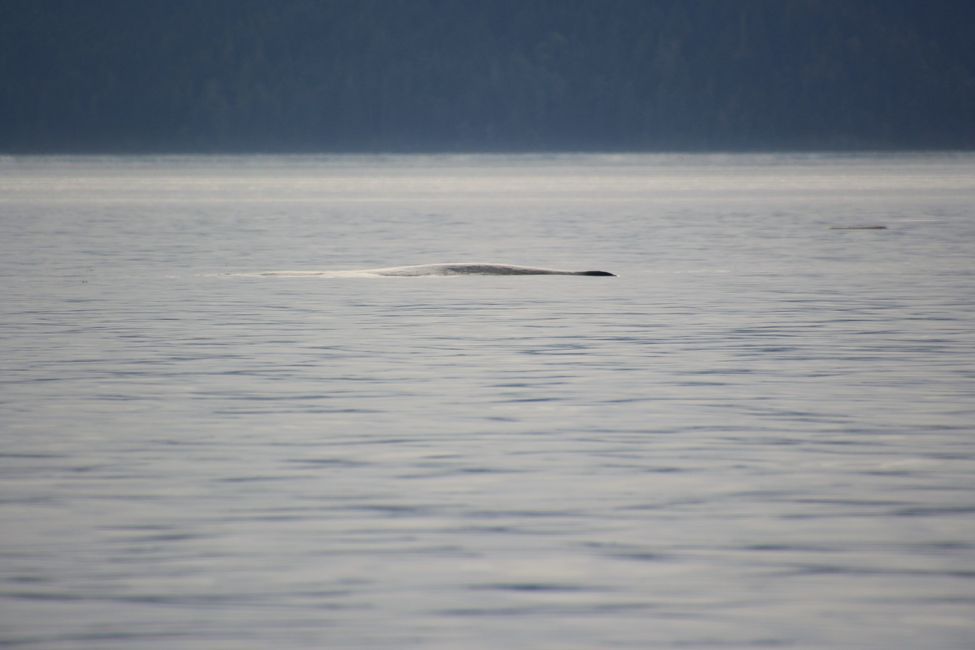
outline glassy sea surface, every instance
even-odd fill
[[[975,642],[975,154],[862,155],[790,155],[0,158],[0,646],[35,649],[399,649],[826,648],[971,649]],[[620,277],[526,276],[396,277],[259,276],[264,271],[327,271],[467,260],[612,272]]]

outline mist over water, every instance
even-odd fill
[[[485,648],[970,648],[975,641],[975,368],[975,155],[508,156],[45,158],[0,158],[0,526],[0,644],[25,648]],[[560,276],[343,277],[259,275],[279,271],[326,272],[462,261],[610,271],[616,278]]]

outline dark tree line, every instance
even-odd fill
[[[975,2],[963,0],[0,0],[0,152],[22,152],[607,150],[975,148],[975,47],[970,32],[975,20]]]

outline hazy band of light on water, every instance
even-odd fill
[[[24,648],[708,648],[970,648],[975,640],[975,448],[975,272],[975,157],[968,155],[728,156],[511,156],[47,158],[0,158],[1,381],[0,643]],[[605,269],[621,277],[481,276],[430,279],[261,276],[262,272],[366,269],[470,260],[564,269]]]

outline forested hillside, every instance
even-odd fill
[[[0,0],[0,152],[226,152],[429,151],[974,148],[975,144],[975,1],[957,0]]]

